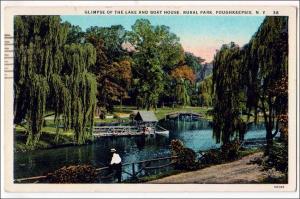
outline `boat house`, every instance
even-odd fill
[[[138,111],[135,116],[134,118],[134,122],[135,120],[139,126],[148,126],[155,127],[157,124],[158,120],[153,111]]]

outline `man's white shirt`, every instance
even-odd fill
[[[120,154],[114,153],[110,164],[112,165],[113,164],[117,164],[121,163],[121,159],[119,155]]]

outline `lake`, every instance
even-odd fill
[[[166,120],[159,122],[159,125],[170,130],[169,138],[161,135],[142,137],[143,136],[131,137],[111,137],[99,138],[93,144],[81,146],[73,146],[51,149],[15,153],[14,158],[14,178],[20,178],[34,176],[44,175],[66,165],[91,164],[97,167],[102,167],[107,165],[110,160],[110,148],[116,148],[120,155],[123,163],[127,163],[156,158],[170,156],[170,143],[172,139],[179,139],[183,142],[185,146],[191,148],[195,151],[206,150],[219,147],[219,146],[212,137],[212,129],[209,122],[204,120],[192,121]],[[245,136],[246,140],[265,137],[265,130],[263,125],[250,125],[249,130]]]

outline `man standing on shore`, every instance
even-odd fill
[[[121,182],[122,171],[122,167],[121,158],[117,152],[116,153],[116,149],[113,148],[111,149],[112,157],[110,164],[111,169],[115,172],[115,177],[119,178],[118,179],[118,182]]]

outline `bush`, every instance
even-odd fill
[[[270,150],[269,156],[267,157],[267,161],[265,162],[265,166],[267,169],[274,168],[277,170],[287,174],[288,170],[288,149],[287,144],[286,144],[283,142],[273,142],[273,143]]]
[[[196,154],[193,150],[189,148],[185,148],[182,142],[181,141],[176,139],[171,141],[172,154],[178,156],[177,161],[176,159],[175,165],[176,169],[188,170],[192,170],[198,168],[198,164],[195,160],[196,158]]]
[[[240,142],[236,140],[232,142],[227,144],[222,145],[220,150],[218,149],[211,149],[204,153],[200,159],[201,164],[218,164],[223,163],[228,161],[232,161],[237,159],[240,158]]]
[[[237,140],[235,140],[229,143],[225,144],[222,145],[221,150],[222,159],[228,161],[230,161],[235,160],[239,158],[239,151],[241,146],[239,141]]]
[[[287,175],[286,175],[283,173],[274,169],[273,167],[272,169],[270,169],[265,172],[264,173],[264,177],[262,181],[262,183],[269,183],[271,184],[276,183],[280,183],[280,184],[284,183],[288,183]]]
[[[53,173],[47,175],[46,181],[50,183],[96,183],[97,181],[97,175],[96,168],[90,165],[79,165],[75,166],[71,166],[67,167],[65,166],[57,170]]]
[[[219,150],[215,149],[212,149],[204,153],[204,156],[203,154],[200,160],[202,165],[203,164],[217,164],[222,163],[223,160],[221,158],[221,154]]]
[[[182,149],[183,151],[184,146],[182,142],[180,140],[176,139],[174,140],[172,140],[171,143],[172,154],[175,155],[177,155]]]

